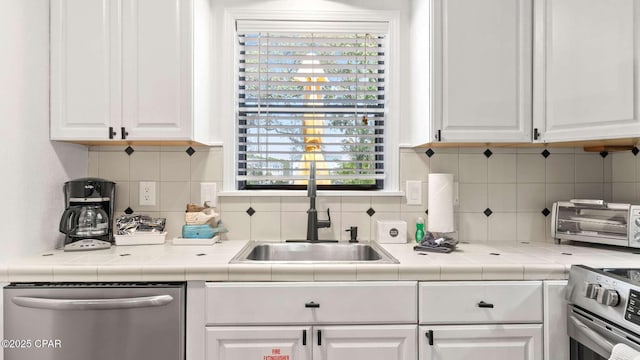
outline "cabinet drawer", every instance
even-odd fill
[[[421,324],[498,323],[525,323],[542,322],[543,317],[542,308],[542,287],[541,282],[534,281],[518,282],[452,282],[420,283],[419,288],[419,320]]]
[[[344,324],[416,323],[417,315],[417,286],[415,282],[391,281],[393,282],[344,282],[322,283],[207,283],[206,288],[206,323],[218,325],[263,324]]]

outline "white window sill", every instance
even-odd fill
[[[245,190],[243,191],[222,191],[217,194],[218,197],[307,197],[307,190]],[[343,191],[317,190],[317,197],[404,197],[405,193],[402,191]]]

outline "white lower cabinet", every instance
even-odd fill
[[[201,317],[205,326],[204,344],[206,360],[380,360],[417,360],[417,281],[379,281],[375,282],[271,283],[207,283],[204,288],[205,299],[202,305],[204,313]]]
[[[311,331],[311,327],[289,326],[260,326],[258,327],[207,327],[206,332],[206,359],[211,360],[283,360],[287,359],[296,360],[312,360]]]
[[[207,360],[351,360],[356,359],[379,360],[411,360],[416,358],[416,325],[381,325],[375,326],[367,325],[365,326],[269,326],[247,327],[208,327],[206,333]]]
[[[567,334],[567,303],[564,297],[565,288],[567,284],[567,280],[555,280],[553,281],[544,281],[544,355],[546,360],[554,360],[569,359],[570,354],[569,347],[569,338]]]
[[[543,360],[543,298],[542,283],[538,281],[457,281],[455,282],[424,282],[419,284],[419,346],[419,360],[461,360],[465,359],[484,360],[506,359],[513,360]]]
[[[521,360],[537,360],[542,359],[542,324],[529,324],[525,325],[460,325],[420,326],[420,355],[419,360],[466,360],[470,359],[479,360],[494,360],[498,359]]]

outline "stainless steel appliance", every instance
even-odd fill
[[[552,217],[551,234],[557,244],[562,240],[567,240],[640,248],[640,206],[636,205],[616,203],[607,203],[602,200],[593,200],[576,199],[567,201],[554,202],[551,213]]]
[[[570,360],[592,360],[609,359],[614,345],[623,343],[640,352],[640,269],[595,269],[581,265],[575,265],[571,267],[566,296],[568,302],[567,321],[567,332],[570,338]]]
[[[113,224],[115,189],[115,183],[107,180],[96,178],[82,178],[75,180],[69,181],[64,184],[65,203],[66,207],[60,222],[59,231],[65,234],[64,251],[91,250],[109,248],[114,241],[113,232]]]
[[[12,284],[4,287],[4,360],[87,360],[138,360],[142,359],[165,360],[185,360],[184,340],[185,318],[185,283],[112,283],[98,284],[76,283],[38,283],[34,284]]]

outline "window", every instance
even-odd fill
[[[261,21],[243,21],[237,20],[239,72],[237,98],[238,103],[237,124],[237,180],[239,189],[290,189],[305,188],[310,161],[315,161],[319,188],[340,190],[371,189],[382,189],[384,185],[385,87],[385,55],[386,23],[376,23],[305,22]]]

